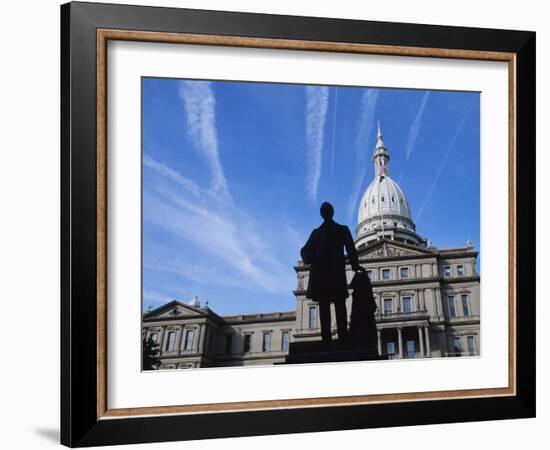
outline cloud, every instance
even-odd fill
[[[371,166],[367,163],[370,159],[370,154],[371,132],[374,127],[374,117],[379,94],[379,90],[375,89],[367,89],[362,96],[359,117],[359,127],[355,147],[355,168],[352,189],[348,204],[348,220],[351,222],[356,211],[356,206],[363,183],[367,168]]]
[[[201,198],[204,194],[204,190],[197,185],[196,183],[180,174],[167,166],[166,165],[155,160],[148,155],[144,155],[143,161],[143,165],[166,177],[170,179],[174,182],[178,184],[192,194],[195,198]]]
[[[473,101],[465,113],[461,123],[460,124],[443,159],[441,164],[436,175],[421,206],[417,215],[415,221],[418,221],[422,214],[425,207],[428,203],[432,195],[440,177],[448,159],[455,145],[457,139],[464,126],[465,123],[474,104]]]
[[[143,295],[143,299],[144,307],[148,308],[150,306],[153,308],[155,308],[173,299],[174,298],[161,292],[145,289],[144,288]]]
[[[174,236],[183,243],[192,244],[200,253],[211,261],[225,267],[225,273],[232,273],[234,278],[243,284],[247,283],[271,292],[286,293],[290,292],[291,286],[286,279],[291,275],[291,268],[286,268],[275,259],[271,250],[266,248],[255,228],[243,218],[244,214],[234,208],[217,208],[212,204],[201,204],[195,201],[190,201],[178,191],[160,183],[155,186],[154,192],[144,192],[144,209],[148,212],[144,220],[161,228]]]
[[[211,174],[211,183],[210,190],[212,193],[220,195],[230,200],[231,198],[219,154],[215,109],[216,101],[210,82],[204,81],[182,81],[179,88],[179,96],[183,102],[185,108],[187,124],[186,130],[196,147],[206,158]]]
[[[406,150],[406,159],[408,160],[414,149],[415,144],[421,127],[421,122],[424,111],[428,100],[430,95],[430,91],[426,91],[423,97],[415,118],[410,128]]]
[[[327,113],[329,92],[327,87],[306,86],[306,131],[307,153],[306,192],[309,199],[315,201],[317,197],[317,193],[322,169],[322,150],[324,142],[324,129]]]

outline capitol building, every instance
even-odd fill
[[[360,263],[370,277],[377,306],[376,317],[379,353],[389,359],[471,356],[480,355],[480,277],[476,269],[477,252],[468,241],[463,247],[441,249],[433,247],[430,241],[417,233],[406,196],[398,184],[391,178],[389,170],[390,154],[384,143],[379,125],[376,145],[373,153],[374,177],[361,199],[355,236],[355,241]],[[142,324],[143,337],[159,343],[160,369],[255,365],[264,365],[284,362],[290,343],[321,340],[318,305],[306,297],[309,269],[300,260],[295,267],[297,280],[294,292],[296,299],[296,310],[221,316],[195,298],[190,302],[172,301],[144,313]],[[332,306],[333,334],[336,339],[336,325]],[[355,274],[348,265],[348,283]],[[351,314],[351,294],[346,307]]]

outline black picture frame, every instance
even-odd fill
[[[535,205],[535,32],[303,17],[105,4],[77,3],[61,5],[61,414],[61,444],[73,447],[321,431],[535,417]],[[133,30],[163,33],[184,33],[292,40],[514,53],[515,57],[516,112],[515,116],[516,182],[516,324],[515,395],[454,399],[243,411],[110,418],[98,417],[98,412],[97,251],[97,92],[96,65],[98,29]]]

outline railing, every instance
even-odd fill
[[[317,328],[300,328],[295,330],[295,334],[298,335],[320,335],[321,333],[321,328],[319,327]],[[336,332],[335,329],[334,332]]]
[[[377,313],[375,316],[376,321],[379,322],[408,321],[406,320],[428,320],[430,316],[427,310],[419,310],[421,311],[401,312],[387,312]]]

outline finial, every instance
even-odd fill
[[[377,140],[376,149],[381,148],[385,148],[385,146],[383,140],[383,136],[381,130],[380,122],[378,119],[378,125]]]

